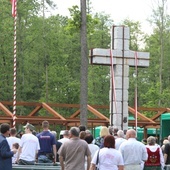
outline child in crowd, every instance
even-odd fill
[[[12,149],[15,149],[13,148],[17,149],[16,155],[15,153],[14,156],[12,158],[12,163],[15,164],[16,164],[17,156],[18,158],[18,153],[19,143],[15,143],[12,145]]]

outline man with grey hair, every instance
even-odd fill
[[[148,155],[148,158],[144,165],[144,170],[151,169],[158,169],[163,170],[164,168],[164,160],[162,151],[159,145],[157,144],[156,143],[156,138],[153,136],[149,136],[147,139],[147,143],[146,147]]]
[[[118,128],[115,126],[111,126],[108,128],[109,130],[110,135],[113,135],[116,140],[117,136]]]
[[[170,134],[168,137],[168,141],[170,142]]]
[[[124,138],[124,134],[123,130],[118,130],[117,134],[117,138],[115,140],[115,149],[117,149],[118,150],[121,144],[125,141],[127,140],[125,139]]]
[[[70,134],[70,140],[63,143],[61,147],[58,152],[59,156],[60,163],[61,169],[62,170],[85,170],[85,156],[87,156],[87,170],[89,170],[90,166],[91,158],[91,153],[89,149],[88,145],[86,141],[80,139],[79,136],[79,128],[75,127],[72,127],[69,132]],[[65,161],[65,165],[64,163]]]

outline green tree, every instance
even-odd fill
[[[0,0],[0,13],[1,11],[0,20],[0,63],[0,100],[2,100],[11,101],[13,98],[13,55],[14,57],[13,50],[14,46],[13,45],[14,37],[13,39],[14,32],[13,23],[13,19],[11,11],[11,5],[10,1],[6,1],[2,0],[1,2]]]
[[[166,93],[169,88],[169,67],[168,69],[169,61],[169,32],[170,18],[166,10],[167,2],[166,0],[162,0],[160,3],[156,4],[156,8],[153,9],[153,14],[149,20],[151,24],[154,28],[153,34],[147,38],[147,48],[149,48],[151,55],[150,70],[149,68],[148,76],[150,81],[148,91],[149,94],[145,93],[149,98],[150,90],[154,89],[155,90],[156,98],[154,95],[152,96],[153,106],[160,107],[168,107],[169,105],[169,101],[168,103],[165,97],[169,95],[167,94]]]

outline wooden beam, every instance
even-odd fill
[[[12,122],[9,120],[0,120],[0,123],[6,123],[10,124]]]
[[[55,107],[68,108],[80,108],[80,104],[74,104],[58,103],[45,103],[51,107]],[[42,103],[36,102],[31,102],[17,101],[16,105],[19,106],[36,106],[34,107],[42,105]],[[109,109],[109,105],[90,105],[94,108],[99,109]],[[2,101],[1,100],[2,104],[12,106],[13,104],[13,102],[7,101]]]
[[[156,111],[154,112],[162,111],[166,111],[168,109],[166,108],[152,108],[142,107],[138,107],[137,110],[148,111]]]
[[[48,103],[46,104],[52,107],[56,107],[71,108],[80,108],[80,104],[73,104],[57,103]],[[152,108],[142,107],[138,107],[137,110],[148,111],[154,111],[156,112],[161,111],[170,112],[170,108]],[[42,105],[42,103],[36,102],[31,102],[17,101],[16,105],[25,106],[38,106]],[[109,109],[109,105],[91,105],[93,108],[98,109]],[[13,104],[13,102],[11,101],[0,101],[3,105],[7,105],[12,106]]]
[[[138,112],[137,111],[138,116],[142,119],[146,120],[154,124],[155,122],[149,118]],[[130,107],[128,107],[128,109],[134,116],[135,114],[135,109]]]
[[[107,126],[110,124],[108,123],[102,123],[100,122],[96,123],[92,123],[88,122],[87,124],[89,124],[86,126],[90,127],[103,126]],[[80,125],[80,121],[79,123],[68,123],[67,126],[71,127],[75,126],[79,126]]]
[[[144,138],[147,139],[147,129],[148,128],[144,127],[144,133],[143,131],[144,135]]]
[[[12,112],[10,112],[1,102],[0,104],[0,108],[7,116],[11,116],[12,117],[13,116]]]
[[[88,110],[98,117],[98,118],[103,119],[105,119],[109,121],[109,119],[102,114],[91,106],[89,105],[87,105]],[[80,114],[80,110],[81,109],[77,110],[74,114],[70,116],[70,118],[74,118]]]
[[[18,116],[17,119],[17,123],[21,124],[25,124],[26,122],[30,122],[30,123],[39,125],[40,124],[45,120],[49,121],[49,123],[54,123],[62,125],[67,125],[71,123],[75,125],[76,124],[78,125],[80,123],[80,119],[78,118],[67,118],[64,120],[60,119],[56,117],[52,117],[36,116]],[[109,120],[96,118],[97,119],[88,119],[88,124],[91,123],[95,126],[102,125],[109,125]],[[150,122],[143,120],[139,120],[138,123],[139,126],[142,127],[155,127],[155,128],[159,126],[160,124],[159,120],[158,122],[157,120],[155,124],[154,124],[151,122]],[[10,121],[13,119],[9,116],[0,116],[1,120],[5,121],[3,122]],[[128,122],[129,124],[129,126],[135,126],[135,120],[132,120]]]
[[[64,120],[58,119],[60,118],[53,117],[37,116],[18,116],[17,118],[17,122],[20,121],[34,121],[36,122],[46,120],[54,122],[80,122],[80,119],[78,118],[67,118]],[[88,121],[91,122],[97,123],[100,122],[105,123],[109,123],[109,121],[105,119],[101,119],[97,118],[95,119],[89,118]],[[140,123],[142,126],[142,124],[146,124],[150,125],[155,126],[159,125],[159,121],[156,121],[154,125],[152,122],[150,122],[143,120],[139,120],[138,123]],[[0,116],[1,120],[12,120],[10,116]],[[135,120],[130,120],[129,122],[130,124],[134,124],[135,126]]]
[[[143,127],[148,126],[152,125],[150,126],[155,126],[160,125],[160,122],[156,122],[154,123],[146,121],[142,120],[144,121],[141,120],[138,120],[138,126]],[[129,126],[135,126],[135,120],[129,120],[128,123]]]
[[[63,120],[67,120],[62,116],[49,106],[45,103],[42,103],[42,107],[45,109],[54,116],[57,117],[58,117]]]
[[[78,110],[70,116],[70,118],[74,118],[78,116],[80,113],[80,109]]]
[[[109,109],[110,108],[109,105],[89,105],[92,107],[96,109]]]
[[[152,125],[148,125],[144,127],[149,128],[151,128],[160,129],[160,125],[155,125],[157,126]]]
[[[58,103],[47,103],[48,105],[52,107],[56,107],[69,108],[80,108],[80,104],[72,104]]]
[[[50,122],[56,123],[60,123],[60,124],[64,123],[77,122],[77,123],[81,121],[80,120],[79,118],[67,118],[64,120],[62,120],[56,117],[55,118],[53,117],[37,116],[18,116],[17,119],[17,123],[20,122],[36,122],[38,123],[43,121],[46,120]],[[110,122],[104,119],[88,119],[88,122],[93,123],[93,122],[96,123],[108,123]],[[12,120],[11,117],[7,116],[0,116],[1,119],[4,120]]]
[[[109,118],[108,118],[95,109],[89,105],[87,105],[87,109],[90,111],[99,118],[102,119],[107,119],[105,120],[110,121]]]
[[[164,111],[158,111],[158,113],[152,117],[151,118],[152,120],[156,120],[157,118],[161,116],[162,113],[164,113]]]
[[[43,106],[38,106],[27,116],[34,116],[42,107]]]
[[[17,101],[16,104],[16,106],[36,106],[34,107],[39,106],[41,105],[41,103],[35,102],[29,102]],[[2,104],[10,106],[13,106],[13,102],[3,101],[1,101]]]
[[[36,108],[27,115],[29,116],[25,116],[25,119],[20,117],[19,121],[22,125],[23,121],[24,123],[28,121],[37,121],[41,122],[46,119],[53,123],[58,122],[56,123],[61,124],[74,123],[79,124],[80,121],[79,118],[75,118],[80,114],[80,104],[68,104],[62,103],[64,104],[56,103],[49,103],[29,102],[17,101],[16,105],[19,106],[25,106],[32,107]],[[168,112],[170,112],[170,108],[154,108],[138,107],[138,117],[140,118],[138,121],[138,125],[142,127],[146,126],[147,127],[156,127],[160,126],[160,122],[156,121],[157,118],[162,114]],[[109,124],[109,118],[108,118],[98,111],[95,109],[109,109],[109,105],[88,105],[88,111],[89,111],[98,117],[94,121],[93,119],[89,119],[87,120],[91,122],[91,124],[95,123],[94,126],[98,123],[100,124],[104,120],[103,124]],[[0,101],[0,110],[5,113],[6,116],[0,116],[1,121],[5,121],[12,122],[12,118],[13,114],[10,111],[7,106],[13,106],[13,102],[4,101]],[[75,113],[72,114],[69,118],[65,118],[54,110],[53,111],[52,107],[71,108],[77,108]],[[41,116],[36,117],[35,115],[42,107],[48,111],[49,113],[53,115],[53,117],[39,117]],[[152,118],[148,118],[139,112],[139,110],[143,111],[147,111],[156,112],[156,113]],[[128,107],[129,111],[133,114],[135,113],[135,109]],[[135,121],[129,121],[129,126],[133,126],[135,125]],[[18,114],[17,116],[17,122],[18,120]]]

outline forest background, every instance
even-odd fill
[[[63,16],[58,14],[54,16],[44,17],[45,10],[51,8],[54,10],[57,6],[53,0],[46,0],[45,4],[41,2],[33,0],[18,0],[17,39],[17,101],[57,103],[80,104],[80,81],[81,75],[80,73],[81,63],[80,24],[81,18],[79,6],[74,6],[69,9],[70,13],[70,17]],[[149,35],[142,32],[140,21],[135,21],[128,19],[123,20],[121,24],[130,27],[130,49],[136,51],[143,51],[150,52],[150,66],[147,68],[138,68],[137,84],[138,90],[138,106],[151,107],[170,107],[170,71],[169,67],[170,63],[170,16],[166,14],[166,0],[162,0],[162,3],[157,5],[157,8],[153,9],[149,21],[153,29],[153,33]],[[0,101],[13,101],[13,41],[14,37],[13,22],[13,18],[11,15],[11,6],[10,1],[0,0]],[[110,48],[110,31],[111,27],[114,23],[110,16],[103,13],[92,13],[90,0],[87,0],[87,31],[88,49],[95,48]],[[88,104],[109,105],[110,73],[110,67],[100,66],[95,66],[88,64]],[[136,77],[134,76],[135,68],[130,68],[129,102],[129,106],[134,107],[134,97]],[[66,109],[60,108],[56,111],[66,117],[74,113],[74,109]],[[30,112],[29,108],[19,106],[17,109],[17,115],[25,115]],[[109,117],[109,110],[100,110],[103,114]],[[155,113],[149,112],[144,112],[149,118]],[[41,116],[47,113],[44,111],[40,111]]]

